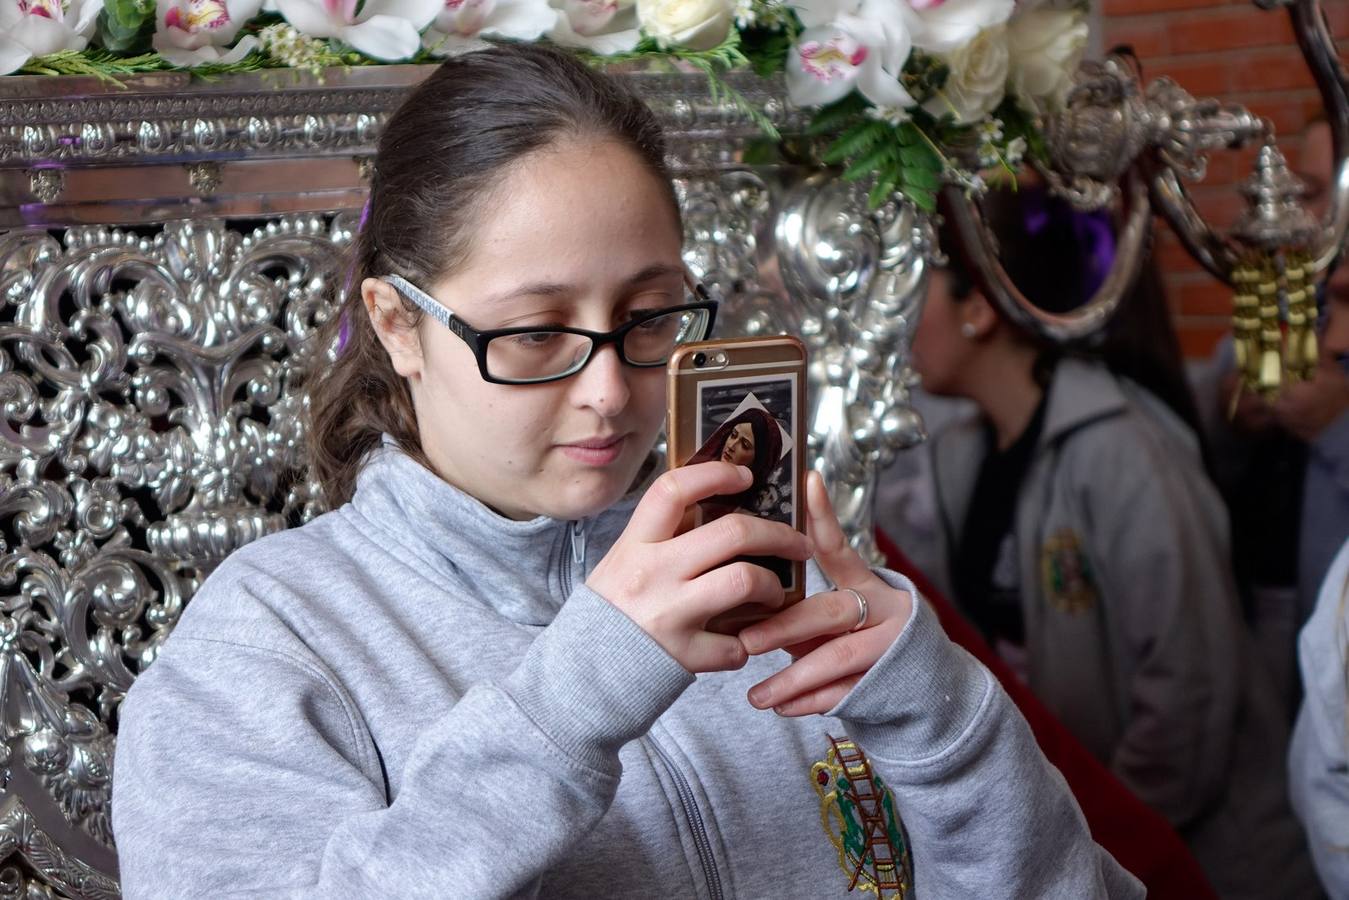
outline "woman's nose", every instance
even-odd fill
[[[594,408],[604,418],[612,417],[623,411],[630,397],[627,367],[622,363],[614,346],[606,346],[599,349],[582,370],[575,377],[571,393],[573,401],[577,406]]]

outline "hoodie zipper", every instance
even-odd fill
[[[584,520],[577,520],[569,523],[569,529],[572,552],[572,560],[578,567],[583,577],[585,573],[586,553],[586,529]]]
[[[561,592],[560,599],[564,602],[577,587],[579,582],[584,580],[586,573],[585,569],[587,544],[586,525],[585,520],[574,520],[567,523],[566,538],[562,541],[558,558],[559,585]]]
[[[674,783],[688,825],[692,834],[711,900],[724,900],[723,891],[704,822],[691,787],[668,754],[649,733],[646,741],[662,764]]]
[[[709,890],[711,900],[724,900],[724,895],[704,822],[691,787],[668,754],[653,737],[647,734],[647,742],[666,770],[674,784],[692,836]],[[563,560],[565,583],[569,585],[574,567],[584,579],[587,547],[586,525],[584,519],[567,523],[571,547],[570,560],[564,555]]]

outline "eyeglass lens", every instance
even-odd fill
[[[494,337],[486,345],[487,372],[494,378],[516,381],[531,381],[570,374],[584,365],[592,351],[592,341],[588,336],[556,331],[540,331]],[[706,310],[678,310],[642,321],[627,332],[622,341],[623,354],[630,363],[651,365],[664,363],[679,344],[702,337],[707,317]]]

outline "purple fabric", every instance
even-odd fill
[[[1067,215],[1070,219],[1075,237],[1085,260],[1082,289],[1079,305],[1088,301],[1104,283],[1115,258],[1116,240],[1110,216],[1107,211],[1080,212],[1072,209],[1065,201],[1054,201],[1052,208],[1050,196],[1043,190],[1028,190],[1023,198],[1024,210],[1023,218],[1028,234],[1035,235],[1051,223],[1051,217]]]

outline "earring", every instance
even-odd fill
[[[977,330],[974,324],[969,322],[961,323],[960,330],[960,334],[967,339],[974,339],[977,335]]]

